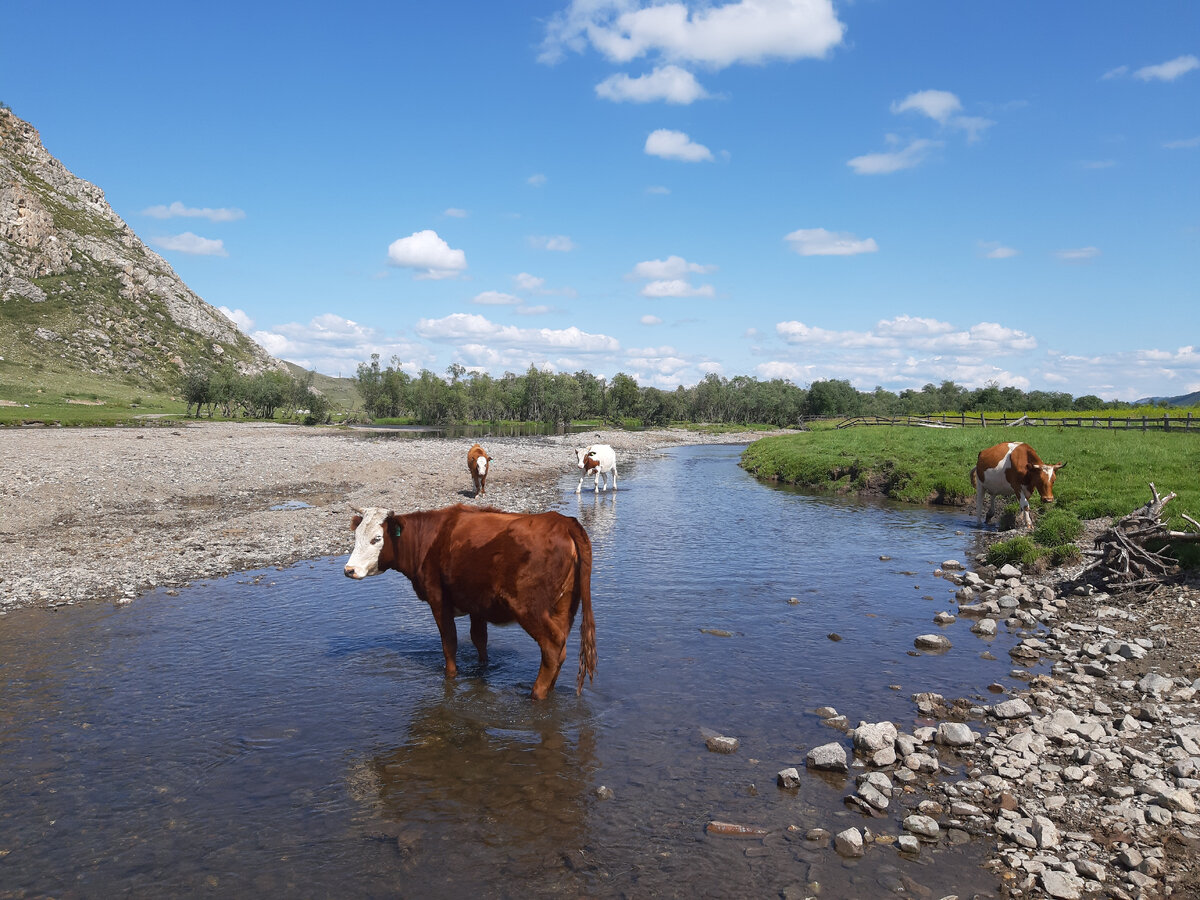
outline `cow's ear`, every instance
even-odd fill
[[[1055,464],[1051,467],[1056,470],[1063,468],[1066,464],[1065,460],[1064,462],[1056,464]]]
[[[364,518],[360,515],[356,514],[352,516],[351,525],[351,531],[356,531],[362,522]]]
[[[396,516],[394,512],[390,511],[385,520],[385,530],[390,531],[394,536],[399,537],[403,529],[403,522],[401,518]]]

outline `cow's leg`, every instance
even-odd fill
[[[535,623],[530,623],[524,627],[537,642],[541,651],[541,661],[538,674],[531,692],[531,699],[536,700],[545,699],[553,689],[566,657],[567,630],[566,621],[560,623],[546,616]]]
[[[576,491],[577,494],[581,493],[582,486],[585,476],[586,478],[586,473],[583,475],[581,475]]]
[[[985,494],[985,488],[981,477],[977,482],[976,487],[977,491],[976,504],[976,508],[977,526],[982,526],[984,519],[984,510],[983,510]]]
[[[440,615],[435,613],[440,634],[445,661],[445,673],[447,677],[457,677],[457,668],[455,659],[457,647],[457,632],[452,607],[442,611]]]
[[[470,619],[471,621],[470,631],[471,639],[477,650],[480,663],[485,665],[488,661],[487,648],[487,642],[488,638],[487,629],[487,620],[481,615],[471,615]]]
[[[1019,506],[1019,513],[1017,519],[1018,523],[1022,524],[1028,530],[1032,530],[1032,518],[1029,501],[1029,496],[1025,489],[1018,490]]]
[[[599,492],[600,488],[600,482],[601,474],[598,466],[595,472],[594,487],[594,493]]]
[[[615,463],[611,471],[612,487],[614,491],[617,489],[617,471]]]

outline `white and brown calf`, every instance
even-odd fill
[[[599,444],[584,448],[575,448],[575,453],[577,468],[583,470],[575,493],[580,493],[584,479],[594,474],[594,491],[607,490],[610,473],[614,492],[617,487],[617,475],[615,451],[610,445]],[[604,488],[600,487],[601,478],[604,478]]]
[[[467,467],[473,479],[476,497],[485,493],[486,480],[491,458],[477,442],[469,450],[467,456]]]
[[[1052,490],[1057,471],[1066,463],[1044,464],[1028,444],[1021,442],[1009,442],[995,445],[980,452],[977,462],[971,473],[971,481],[976,490],[976,509],[977,525],[984,522],[984,496],[988,495],[988,522],[991,518],[996,495],[1017,496],[1020,508],[1017,521],[1028,529],[1032,529],[1032,516],[1028,500],[1035,491],[1047,504],[1054,501]]]

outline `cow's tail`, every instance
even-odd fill
[[[577,678],[577,695],[582,693],[586,673],[589,680],[594,681],[597,658],[595,639],[595,625],[591,601],[591,585],[592,551],[590,539],[582,525],[575,520],[574,537],[576,561],[574,605],[582,606],[582,618],[580,632],[580,645],[579,668]]]
[[[978,466],[972,466],[969,474],[971,483],[972,489],[977,489],[977,472]]]

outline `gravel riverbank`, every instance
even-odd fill
[[[538,511],[550,507],[560,495],[559,478],[573,469],[573,446],[608,442],[625,461],[677,444],[745,443],[763,433],[713,435],[679,430],[590,432],[579,435],[488,438],[482,442],[494,459],[485,499],[476,501],[465,461],[472,439],[404,438],[373,430],[340,430],[268,424],[189,423],[162,427],[75,429],[29,428],[0,430],[0,612],[25,606],[53,606],[88,600],[129,600],[145,590],[349,551],[349,506],[388,506],[399,512],[475,501],[512,511]]]

